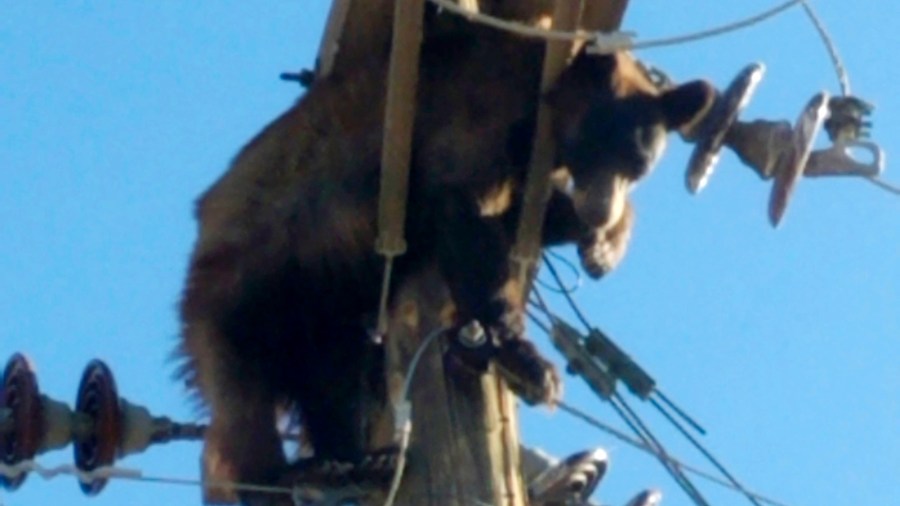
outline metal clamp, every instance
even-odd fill
[[[840,140],[827,149],[811,152],[804,175],[809,177],[830,176],[848,176],[877,177],[883,173],[885,165],[884,151],[876,144],[870,141],[848,140]],[[866,151],[871,155],[871,161],[867,163],[861,162],[854,158],[853,153],[855,149]]]

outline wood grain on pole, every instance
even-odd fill
[[[319,48],[316,64],[316,74],[317,78],[323,78],[331,73],[339,51],[341,47],[341,36],[349,14],[352,0],[333,0],[323,33]]]

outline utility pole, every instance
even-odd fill
[[[436,339],[423,351],[416,368],[408,398],[412,407],[412,432],[396,506],[468,506],[481,503],[499,506],[525,506],[528,502],[521,472],[516,398],[492,368],[482,375],[462,372],[446,352],[447,341]],[[403,40],[403,46],[392,47],[386,119],[388,135],[384,138],[385,172],[394,172],[382,178],[382,190],[393,189],[405,201],[407,161],[397,156],[407,156],[411,139],[394,137],[412,135],[416,74],[409,66],[418,62],[418,47],[408,47],[429,35],[410,31],[421,29],[421,19],[406,19],[402,16],[421,16],[424,0],[334,0],[316,64],[321,75],[347,69],[387,47],[392,41]],[[443,280],[433,269],[408,282],[394,295],[386,341],[386,377],[391,404],[404,400],[399,398],[410,364],[426,337],[452,324],[453,306]],[[469,0],[461,5],[487,13],[512,13],[529,20],[552,16],[555,30],[587,29],[608,31],[618,29],[628,0],[484,0],[477,2]],[[572,43],[549,42],[541,86],[546,89],[564,68],[573,50]],[[374,450],[395,443],[393,412],[387,409],[371,415],[370,445]],[[380,210],[380,229],[379,250],[389,261],[403,250],[402,232]],[[539,150],[533,155],[548,165],[553,158],[540,150],[553,150],[548,129],[540,129],[535,144]],[[393,200],[386,207],[402,220],[405,209]],[[367,504],[380,505],[384,498],[374,496]],[[531,170],[549,175],[549,166]],[[542,201],[541,188],[532,191]],[[406,96],[410,103],[395,103]],[[542,121],[549,126],[547,111]]]

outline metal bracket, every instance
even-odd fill
[[[830,176],[848,176],[877,177],[884,171],[885,159],[883,150],[874,142],[868,141],[841,140],[837,142],[828,149],[818,150],[811,153],[804,174],[809,177]],[[861,162],[855,159],[852,152],[855,148],[869,152],[872,158],[868,163]]]
[[[691,193],[697,193],[705,187],[717,162],[722,145],[726,145],[736,153],[743,163],[751,168],[764,180],[773,180],[767,216],[773,226],[778,226],[783,218],[797,183],[802,176],[814,177],[843,175],[876,178],[884,169],[884,153],[877,144],[859,139],[867,136],[871,124],[867,119],[873,110],[872,106],[859,98],[850,96],[832,97],[824,91],[814,96],[802,111],[793,126],[787,121],[758,120],[751,122],[738,121],[739,114],[746,106],[762,77],[765,68],[760,64],[752,64],[742,70],[723,93],[719,95],[707,116],[693,130],[682,133],[685,140],[696,144],[688,165],[685,184]],[[813,151],[818,132],[824,127],[833,143],[832,147]],[[853,156],[855,150],[864,151],[871,155],[871,161],[860,161]]]

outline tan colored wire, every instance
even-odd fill
[[[752,26],[775,16],[798,4],[806,4],[806,0],[789,0],[755,15],[733,22],[709,29],[677,36],[634,42],[630,40],[631,36],[628,32],[616,32],[611,34],[581,30],[569,31],[552,30],[528,25],[520,22],[510,21],[482,13],[468,10],[451,0],[428,0],[442,9],[463,17],[469,21],[527,37],[538,38],[550,41],[569,41],[574,42],[591,41],[595,46],[595,51],[606,53],[626,49],[645,49],[665,46],[678,45],[703,39],[715,37]]]

